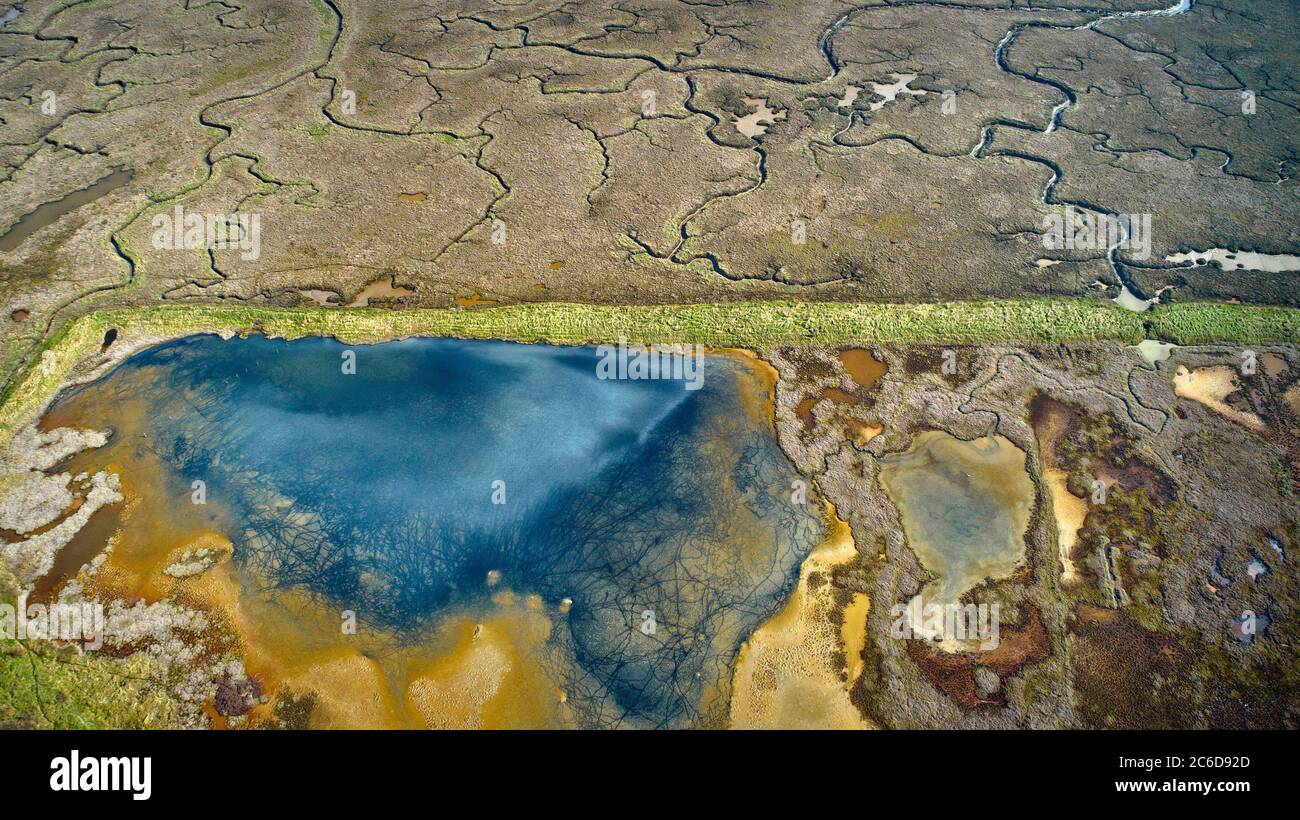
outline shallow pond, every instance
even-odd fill
[[[112,428],[110,444],[77,457],[70,469],[112,469],[122,476],[121,534],[98,583],[125,597],[153,598],[175,590],[222,612],[249,650],[249,670],[269,684],[296,680],[300,686],[360,685],[351,665],[374,663],[375,692],[335,697],[342,714],[351,698],[380,703],[369,722],[459,726],[444,713],[467,687],[510,702],[496,711],[516,717],[497,724],[666,725],[709,722],[726,711],[726,680],[740,642],[789,596],[800,562],[824,535],[817,507],[792,504],[790,483],[798,477],[777,446],[770,419],[770,377],[740,355],[705,354],[702,389],[688,390],[682,380],[598,379],[596,348],[424,339],[355,346],[320,338],[287,341],[199,336],[178,340],[138,353],[102,380],[61,397],[42,425]],[[159,575],[183,547],[229,543],[230,562],[196,579],[174,582]],[[360,636],[338,636],[339,612],[356,612]],[[523,666],[530,681],[526,694],[506,691]],[[484,656],[494,633],[504,642]]]
[[[1024,558],[1024,537],[1034,500],[1034,487],[1025,469],[1025,453],[1001,435],[963,441],[941,431],[927,431],[917,435],[908,451],[882,459],[881,483],[898,508],[907,540],[923,565],[939,577],[923,591],[924,600],[941,604],[956,603],[962,595],[985,579],[1006,577]]]

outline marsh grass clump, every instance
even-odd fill
[[[182,722],[180,705],[157,681],[150,659],[141,655],[120,659],[96,652],[78,652],[74,648],[43,640],[0,638],[0,728],[109,729],[181,728]],[[15,605],[20,590],[12,574],[0,565],[0,604]]]

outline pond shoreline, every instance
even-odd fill
[[[40,422],[47,430],[111,429],[95,447],[61,464],[61,475],[113,473],[123,516],[102,550],[61,568],[42,565],[50,598],[176,606],[208,625],[195,659],[168,663],[174,673],[226,680],[209,663],[241,664],[228,686],[270,697],[304,688],[321,692],[321,725],[348,725],[343,694],[364,679],[374,692],[406,692],[363,724],[405,726],[448,719],[437,704],[452,698],[446,682],[481,663],[517,665],[536,652],[549,660],[510,692],[538,708],[515,717],[550,726],[552,710],[595,724],[605,712],[570,681],[594,674],[615,692],[629,691],[602,663],[609,628],[628,601],[674,615],[662,628],[692,634],[691,655],[704,670],[729,656],[765,610],[781,600],[793,564],[817,541],[816,513],[777,514],[795,472],[778,446],[770,408],[773,373],[748,357],[719,351],[709,357],[717,372],[700,392],[662,378],[605,380],[596,348],[422,338],[353,350],[362,365],[351,373],[335,364],[351,346],[318,336],[289,342],[261,335],[225,340],[203,333],[153,347],[83,388],[64,392]],[[667,720],[714,709],[727,680],[704,676],[699,695],[620,700],[626,719]],[[672,573],[687,566],[693,584],[738,601],[725,618],[667,601],[652,569]],[[454,651],[442,630],[434,653],[430,630],[466,612],[488,637]],[[284,566],[306,566],[297,545],[310,543],[309,552],[332,572],[278,575]],[[631,652],[640,665],[666,664],[671,650],[637,644]],[[511,513],[499,502],[485,493],[494,475],[509,480]],[[440,559],[411,574],[411,538]],[[189,480],[200,474],[212,492],[193,510]],[[260,590],[302,588],[302,600],[262,599]],[[339,634],[338,611],[355,611],[360,632]],[[245,703],[260,724],[275,719],[272,703]],[[349,565],[367,581],[359,588],[338,580]],[[673,538],[675,515],[689,515],[696,523]],[[547,443],[523,446],[539,426],[551,432]],[[316,444],[296,462],[297,435]],[[363,419],[377,414],[387,422],[368,433]],[[106,634],[105,646],[124,645],[118,630]],[[518,419],[507,433],[491,419]],[[368,642],[360,655],[347,634]],[[570,537],[595,554],[569,549]],[[152,446],[184,439],[191,447]],[[617,571],[631,560],[637,572]]]

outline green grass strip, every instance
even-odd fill
[[[893,343],[906,344],[946,344],[1013,343],[1033,345],[1103,341],[1134,343],[1149,338],[1184,344],[1218,342],[1248,344],[1289,343],[1300,337],[1300,309],[1223,304],[1171,304],[1140,314],[1100,301],[1043,299],[894,305],[867,303],[801,302],[744,302],[664,306],[600,306],[559,303],[532,303],[481,309],[388,309],[223,307],[197,305],[110,309],[84,315],[60,327],[8,389],[0,406],[0,442],[21,424],[31,421],[79,362],[96,351],[108,329],[116,328],[124,342],[151,337],[175,337],[201,332],[263,333],[290,338],[326,334],[354,344],[410,336],[438,336],[572,344],[610,342],[623,338],[635,343],[699,343],[719,347],[763,348],[779,344]]]

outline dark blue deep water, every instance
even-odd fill
[[[226,341],[210,335],[185,338],[141,352],[87,391],[126,391],[148,400],[140,431],[118,429],[118,437],[146,435],[174,472],[183,504],[195,479],[240,525],[230,535],[238,563],[267,587],[303,587],[334,605],[355,610],[362,621],[411,636],[453,607],[474,606],[491,593],[484,579],[497,570],[504,588],[541,595],[549,607],[569,597],[572,610],[556,619],[558,636],[575,662],[570,687],[592,698],[586,713],[593,724],[628,718],[658,726],[692,721],[704,686],[727,675],[736,650],[748,633],[782,605],[802,559],[823,535],[818,511],[791,502],[791,482],[799,477],[780,451],[769,424],[745,408],[744,390],[761,403],[763,386],[738,360],[714,354],[705,358],[703,390],[688,391],[681,381],[599,380],[596,349],[494,342],[420,339],[350,347],[332,339],[272,340],[257,336]],[[343,353],[355,350],[356,374],[342,374]],[[640,630],[645,609],[655,612],[655,635]]]

